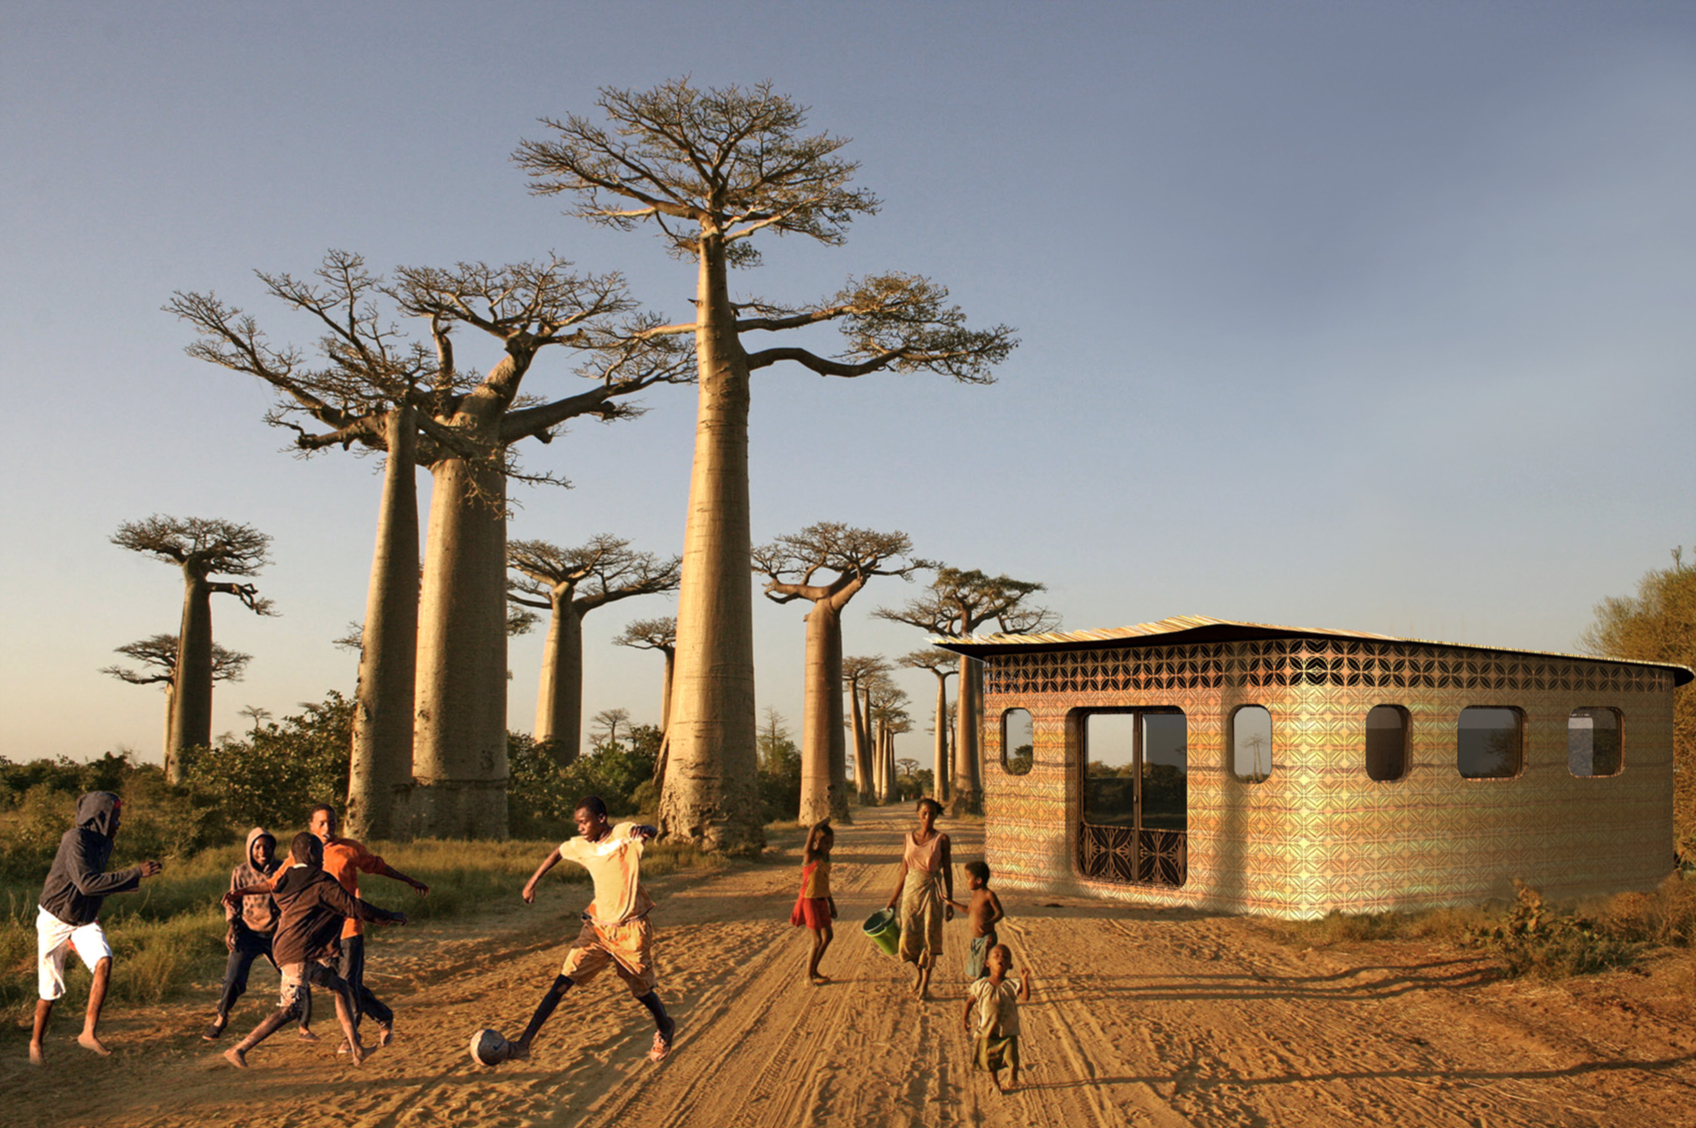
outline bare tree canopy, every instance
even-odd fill
[[[937,679],[937,693],[931,731],[933,738],[933,798],[945,804],[949,797],[949,753],[948,720],[953,708],[947,699],[946,682],[948,677],[958,673],[958,657],[951,653],[932,646],[910,652],[896,660],[898,665],[907,668],[929,670]]]
[[[180,641],[176,634],[157,634],[115,648],[115,652],[142,664],[142,670],[127,669],[116,665],[103,668],[100,672],[132,684],[174,683]],[[240,681],[253,656],[214,643],[212,650],[212,674],[214,681]]]
[[[800,235],[827,245],[839,244],[854,216],[876,212],[875,196],[850,184],[857,166],[840,155],[846,139],[807,131],[806,110],[768,85],[701,89],[680,78],[647,91],[601,90],[599,122],[575,115],[545,122],[548,139],[523,142],[516,155],[538,194],[568,194],[574,215],[624,231],[650,223],[674,255],[696,263],[693,320],[648,327],[648,337],[693,336],[697,366],[698,424],[679,608],[679,639],[670,764],[659,813],[664,832],[732,851],[757,851],[764,842],[756,777],[754,690],[747,435],[751,373],[787,360],[823,376],[856,377],[885,369],[938,371],[964,382],[984,383],[1017,342],[1006,326],[971,330],[943,287],[922,277],[895,272],[852,279],[824,300],[796,304],[755,297],[732,299],[727,271],[759,262],[755,235]],[[796,345],[748,349],[744,337],[835,324],[842,334],[839,350],[822,353]]]
[[[938,568],[930,590],[898,609],[882,608],[874,613],[881,618],[910,625],[942,637],[967,637],[982,626],[993,621],[1003,633],[1033,633],[1055,629],[1060,618],[1048,609],[1027,604],[1026,600],[1045,589],[1043,584],[944,566]],[[978,812],[981,806],[981,663],[967,657],[960,657],[955,766],[951,800],[956,810]]]
[[[807,615],[801,788],[798,821],[805,827],[827,817],[848,819],[846,757],[840,684],[842,676],[842,610],[873,576],[899,576],[909,582],[914,571],[931,565],[911,556],[911,539],[903,532],[883,532],[823,521],[753,550],[753,570],[766,576],[765,595],[778,604],[804,599],[814,604]]]
[[[674,649],[676,642],[676,620],[674,616],[650,619],[636,620],[627,625],[624,631],[613,640],[613,644],[641,649],[651,649],[668,652]]]

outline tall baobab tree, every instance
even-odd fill
[[[513,541],[507,548],[508,566],[521,576],[510,585],[508,597],[512,602],[549,611],[550,617],[541,670],[534,736],[562,766],[577,758],[580,748],[582,684],[582,619],[593,609],[631,597],[674,591],[678,582],[679,558],[661,559],[650,553],[632,551],[627,540],[600,534],[580,547],[562,548],[540,540]]]
[[[935,676],[937,683],[934,728],[934,765],[933,796],[938,802],[947,803],[948,755],[949,751],[948,722],[949,705],[946,692],[946,679],[958,672],[953,655],[933,647],[909,652],[897,661],[903,667],[927,670]]]
[[[433,482],[420,606],[413,765],[415,826],[436,837],[504,836],[506,829],[506,480],[531,477],[516,470],[511,448],[528,437],[550,442],[562,423],[591,415],[609,421],[639,414],[623,398],[659,383],[686,381],[694,366],[687,342],[643,336],[654,320],[636,317],[620,276],[576,274],[563,259],[494,267],[461,263],[453,269],[401,268],[396,292],[404,311],[429,319],[441,356],[438,393],[429,398],[428,415],[448,439],[430,468]],[[592,389],[548,401],[520,399],[521,384],[539,353],[555,345],[579,350],[578,374],[594,381]],[[502,355],[479,380],[460,382],[447,329],[463,324],[498,344]]]
[[[665,662],[662,686],[662,697],[659,727],[663,735],[668,729],[676,638],[676,621],[674,616],[633,621],[612,641],[616,645],[655,650],[663,654]]]
[[[1058,624],[1058,617],[1044,608],[1025,605],[1031,596],[1046,589],[1039,583],[1015,580],[1005,575],[991,577],[980,571],[940,567],[927,594],[909,601],[900,609],[881,608],[875,613],[878,617],[914,626],[938,636],[955,638],[968,637],[979,627],[994,621],[1002,632],[1022,633],[1049,630]],[[960,660],[952,810],[980,814],[982,783],[981,756],[981,663],[963,655]]]
[[[801,598],[813,604],[806,617],[801,795],[798,820],[805,827],[828,817],[849,819],[842,701],[838,688],[842,678],[841,612],[872,576],[900,576],[905,580],[928,563],[911,557],[911,540],[902,532],[885,533],[823,521],[753,550],[753,569],[767,578],[764,590],[768,598],[781,605]]]
[[[670,740],[672,753],[659,814],[666,834],[733,851],[757,851],[763,843],[756,775],[748,465],[750,374],[787,360],[822,376],[857,377],[881,370],[939,372],[966,383],[985,383],[1016,342],[1005,325],[972,331],[944,287],[916,275],[890,274],[854,279],[825,300],[792,305],[758,298],[732,299],[728,270],[759,263],[754,237],[790,234],[837,246],[854,216],[876,212],[876,197],[849,184],[857,165],[838,156],[846,139],[804,132],[806,110],[763,84],[752,88],[698,89],[682,78],[648,91],[602,90],[598,100],[606,125],[575,116],[548,122],[551,140],[523,143],[516,156],[540,194],[571,193],[576,216],[626,231],[649,222],[674,254],[696,264],[694,319],[651,329],[652,334],[691,335],[696,343],[698,414],[678,618],[679,642]],[[834,357],[789,344],[748,351],[745,336],[836,324],[846,340]]]
[[[874,803],[876,798],[870,724],[866,716],[862,695],[866,686],[871,679],[887,674],[890,668],[886,660],[880,656],[850,656],[843,659],[841,680],[848,693],[851,705],[851,735],[855,759],[855,782],[858,800],[863,805]]]
[[[894,735],[910,730],[909,715],[904,708],[910,697],[886,675],[880,675],[867,681],[868,718],[875,731],[874,746],[874,774],[877,802],[887,804],[897,798],[894,763]]]
[[[360,652],[346,811],[350,832],[360,837],[394,837],[406,830],[406,799],[411,789],[419,582],[417,465],[435,460],[441,444],[452,438],[418,407],[444,391],[444,371],[438,350],[404,337],[383,313],[378,300],[392,296],[383,279],[370,273],[360,255],[330,250],[310,280],[285,274],[257,274],[270,296],[319,325],[318,360],[310,365],[298,348],[272,349],[253,318],[210,294],[178,293],[165,308],[194,326],[202,336],[186,350],[191,356],[263,380],[277,396],[266,421],[295,432],[295,450],[307,455],[331,448],[383,452],[385,461],[365,619],[349,637],[336,641]]]
[[[181,754],[186,748],[210,744],[214,658],[211,609],[212,594],[232,595],[256,615],[273,615],[271,601],[258,596],[255,584],[239,581],[258,574],[267,562],[271,537],[247,525],[222,520],[154,515],[144,520],[122,523],[110,542],[178,566],[184,581],[184,602],[174,672],[169,746],[165,766],[166,778],[174,784],[181,781]]]
[[[165,763],[172,759],[176,670],[179,651],[179,636],[172,634],[158,634],[115,648],[115,652],[141,664],[140,670],[114,666],[104,667],[101,672],[135,685],[161,684],[166,697],[163,746]],[[252,655],[234,651],[214,642],[212,646],[212,681],[240,681]]]

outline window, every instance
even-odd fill
[[[1093,824],[1182,832],[1187,830],[1187,722],[1182,712],[1095,713],[1086,715],[1083,735],[1086,759],[1084,821]]]
[[[1002,738],[1001,765],[1009,774],[1022,775],[1030,771],[1033,761],[1034,739],[1031,714],[1026,709],[1011,709],[1003,713],[1001,731]]]
[[[1231,714],[1230,723],[1233,774],[1242,782],[1257,783],[1265,781],[1272,773],[1272,730],[1270,713],[1264,706],[1246,705],[1238,708]]]
[[[1581,707],[1570,714],[1568,721],[1568,766],[1572,775],[1580,777],[1597,777],[1617,775],[1623,768],[1621,715],[1617,709],[1596,707]]]
[[[1518,775],[1522,766],[1523,718],[1519,709],[1505,707],[1469,707],[1461,711],[1457,734],[1457,769],[1462,778],[1489,779],[1511,778]]]
[[[1365,756],[1367,775],[1373,781],[1395,781],[1405,777],[1408,766],[1408,741],[1409,723],[1407,710],[1399,706],[1379,705],[1371,709],[1367,715],[1365,729]]]

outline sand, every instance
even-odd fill
[[[611,973],[569,995],[526,1062],[481,1069],[466,1056],[471,1032],[489,1024],[516,1036],[559,966],[585,887],[548,883],[535,905],[497,904],[475,919],[380,931],[369,944],[372,985],[398,1010],[397,1039],[357,1069],[335,1055],[334,1021],[320,1004],[318,1045],[302,1044],[287,1030],[251,1053],[248,1072],[233,1070],[218,1054],[256,1022],[275,998],[275,975],[260,966],[222,1044],[199,1041],[214,996],[142,1009],[112,1004],[102,1031],[115,1056],[100,1060],[75,1047],[76,1019],[57,1015],[45,1069],[26,1066],[24,1039],[8,1033],[0,1066],[0,1124],[45,1126],[336,1125],[382,1128],[428,1125],[942,1125],[1655,1125],[1696,1123],[1696,1033],[1691,961],[1682,954],[1651,959],[1635,969],[1552,984],[1500,980],[1490,963],[1467,950],[1405,941],[1305,950],[1254,921],[1007,892],[1004,937],[1019,965],[1033,968],[1035,997],[1023,1012],[1025,1073],[1020,1090],[1003,1096],[969,1066],[970,1043],[961,1023],[966,925],[951,923],[930,1003],[912,999],[906,967],[875,952],[858,925],[888,898],[906,811],[871,810],[839,833],[833,878],[843,919],[823,968],[836,982],[816,987],[805,982],[806,933],[786,923],[798,876],[798,833],[784,839],[784,862],[653,882],[661,992],[680,1024],[674,1054],[658,1066],[645,1060],[653,1025]],[[979,854],[982,835],[947,824],[959,862]]]

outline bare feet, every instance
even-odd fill
[[[44,1064],[44,1058],[42,1048],[40,1044],[32,1041],[30,1045],[29,1054],[29,1061],[32,1066],[39,1066]]]
[[[77,1039],[79,1045],[88,1050],[101,1056],[110,1056],[111,1052],[94,1034],[85,1031]]]
[[[394,1036],[394,1029],[392,1023],[386,1025],[382,1024],[378,1024],[379,1037],[378,1046],[387,1047],[392,1043]]]
[[[227,1050],[222,1056],[237,1068],[246,1069],[248,1065],[245,1059],[245,1053],[238,1045]]]
[[[366,1056],[365,1050],[360,1042],[355,1041],[349,1045],[349,1056],[353,1065],[357,1066],[361,1066]]]
[[[314,1032],[307,1028],[299,1028],[298,1035],[302,1041],[311,1042],[315,1042],[319,1041],[319,1037]]]
[[[830,978],[820,973],[815,973],[810,976],[810,980],[813,985],[824,985],[833,982]]]

